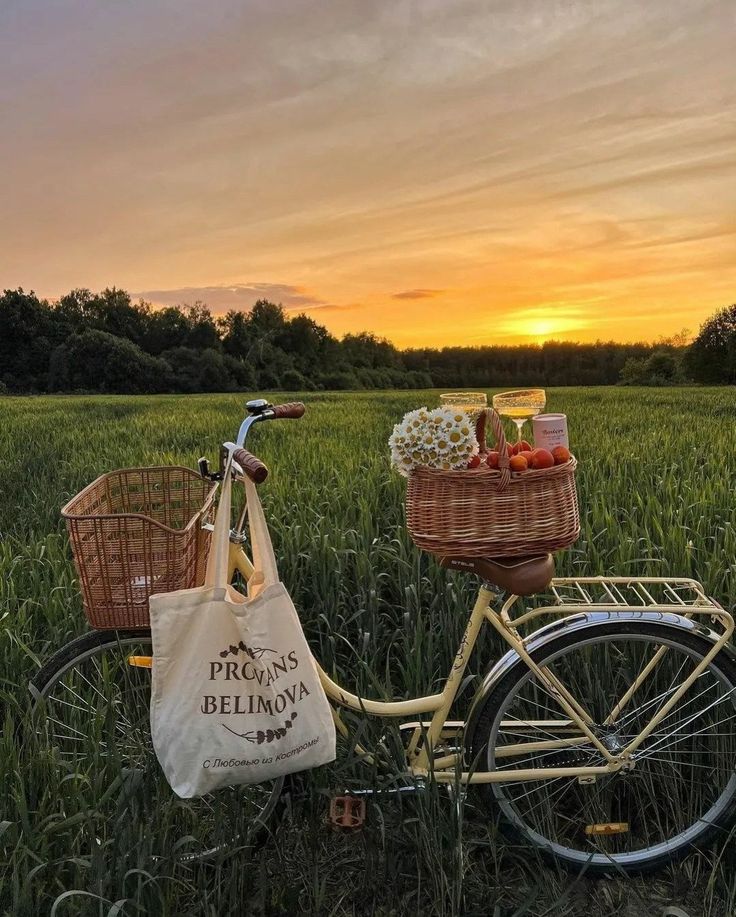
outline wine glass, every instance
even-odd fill
[[[522,440],[522,429],[528,419],[540,413],[546,405],[546,392],[542,389],[530,389],[501,393],[493,396],[493,406],[499,415],[511,418],[517,426],[518,436],[518,442]]]
[[[440,395],[440,402],[443,407],[453,408],[468,413],[475,421],[487,405],[487,397],[485,393],[449,393]]]

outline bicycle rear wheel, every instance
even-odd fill
[[[552,777],[539,781],[513,781],[513,770],[604,765],[604,756],[567,717],[553,695],[522,660],[516,661],[489,691],[467,741],[466,752],[477,770],[506,770],[509,782],[482,785],[483,798],[501,815],[504,828],[570,868],[592,875],[645,872],[662,866],[727,834],[736,814],[736,665],[731,655],[721,651],[634,753],[634,768],[584,782],[576,777]],[[674,623],[644,617],[621,619],[606,615],[604,620],[544,641],[530,654],[537,664],[548,668],[592,716],[594,733],[612,754],[621,751],[668,701],[713,645],[696,624],[686,629]],[[613,722],[605,723],[618,702],[661,646],[668,649]],[[565,747],[558,747],[561,737],[574,740]]]
[[[155,854],[187,861],[206,858],[232,847],[251,845],[274,811],[283,786],[283,777],[261,784],[228,788],[200,798],[179,800],[170,789],[155,758],[149,729],[150,669],[130,666],[129,656],[152,656],[150,631],[92,631],[65,644],[39,671],[30,684],[36,707],[37,728],[45,742],[53,748],[61,766],[77,773],[105,773],[111,784],[118,780],[120,792],[117,802],[147,820],[160,847]]]

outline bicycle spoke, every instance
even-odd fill
[[[91,715],[93,712],[93,708],[89,707],[91,706],[82,707],[60,698],[53,699],[55,704],[59,704],[74,710],[79,710],[87,716]]]
[[[649,752],[657,750],[661,751],[694,737],[698,735],[702,735],[708,733],[709,726],[694,733],[690,733],[675,740],[668,745],[661,747],[661,742],[677,733],[670,733],[659,742],[649,746],[645,746],[644,752],[639,756],[638,760],[645,759],[649,756]],[[714,726],[736,719],[736,714],[715,722]]]
[[[531,681],[540,692],[551,700],[556,708],[567,715],[567,713],[562,705],[560,698],[551,693],[541,679],[535,675]],[[567,689],[562,681],[557,674],[550,669],[551,674],[559,681],[563,688]],[[543,707],[538,703],[534,705],[549,714],[549,707]],[[567,692],[572,694],[574,692]]]
[[[677,705],[671,710],[668,713],[658,724],[656,728],[658,729],[670,719],[674,716],[676,716],[678,712],[682,712],[685,708],[696,701],[717,686],[716,684],[712,684],[705,689],[693,698],[689,699],[685,703]],[[696,717],[702,715],[703,711],[699,711],[696,715]],[[650,722],[653,717],[650,717],[649,720]]]
[[[90,688],[94,693],[98,695],[103,702],[107,702],[106,701],[105,695],[101,692],[97,686],[90,681],[83,673],[81,670],[77,670],[78,675]],[[102,674],[100,671],[100,679]]]
[[[562,780],[567,781],[560,787],[556,788],[554,792],[548,795],[543,799],[527,810],[527,815],[531,814],[542,806],[548,803],[554,798],[558,798],[572,787],[575,783],[575,778],[557,778],[557,780]],[[519,802],[520,798],[527,798],[531,793],[540,791],[534,789],[520,797],[515,797],[515,802]],[[542,787],[546,789],[555,781],[543,781]]]
[[[683,661],[678,671],[674,677],[668,689],[643,704],[638,708],[632,709],[619,720],[615,721],[614,727],[622,728],[635,719],[646,710],[654,706],[660,701],[664,701],[677,691],[678,687],[675,683],[678,679],[687,661]],[[699,678],[704,677],[706,673],[702,673]]]
[[[79,737],[78,741],[87,741],[89,737],[84,733],[59,720],[52,716],[47,716],[48,721],[66,730],[70,733],[72,733]]]
[[[708,765],[698,764],[690,760],[679,762],[673,762],[670,758],[653,755],[651,756],[647,756],[646,760],[654,762],[669,764],[673,767],[685,767],[696,768],[710,771],[711,773],[713,771],[713,767]]]
[[[539,733],[551,739],[556,740],[560,738],[559,734],[553,733],[540,727],[535,727],[533,728],[538,731],[534,733],[519,733],[515,730],[501,728],[498,732],[506,734],[507,733],[513,736],[525,736],[535,741],[540,741],[541,739]],[[521,723],[526,723],[527,720],[517,718],[511,715],[507,715],[506,720],[514,720]],[[540,707],[539,709],[545,709]]]

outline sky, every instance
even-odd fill
[[[246,310],[261,296],[310,315],[337,335],[367,329],[404,347],[579,340],[647,340],[697,328],[713,310],[736,301],[736,2],[729,0],[195,0],[2,0],[0,18],[0,287],[23,287],[52,298],[73,288],[119,286],[158,304],[205,302],[215,311]]]

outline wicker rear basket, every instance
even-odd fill
[[[209,539],[201,524],[213,505],[216,486],[185,467],[168,466],[126,469],[104,474],[79,493],[61,509],[66,521],[87,617],[93,627],[99,629],[145,628],[149,626],[148,599],[151,594],[193,587],[203,583]]]
[[[492,469],[484,464],[476,469],[446,471],[424,467],[414,468],[409,477],[406,508],[408,529],[416,545],[429,552],[445,556],[462,557],[484,556],[507,557],[552,552],[569,546],[579,538],[580,527],[575,480],[576,461],[574,457],[564,464],[550,468],[510,473],[502,424],[495,411],[488,409],[479,422],[478,432],[481,449],[485,452],[485,417],[489,418],[496,434],[500,469]]]

